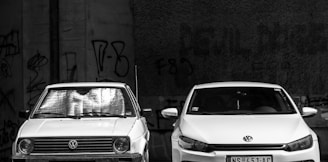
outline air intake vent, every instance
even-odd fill
[[[34,148],[32,153],[81,153],[88,152],[86,153],[103,152],[113,152],[112,143],[113,145],[113,138],[111,137],[64,137],[60,138],[38,138],[34,139]]]
[[[280,144],[256,144],[242,145],[244,144],[238,145],[234,145],[228,144],[224,145],[220,144],[210,144],[208,149],[210,150],[208,151],[237,151],[254,150],[284,150],[286,149],[286,145]]]

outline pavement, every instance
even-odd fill
[[[170,162],[172,161],[162,160],[164,161],[158,160],[154,161],[149,161],[152,162]],[[327,160],[321,160],[321,162],[328,162],[328,158]]]
[[[172,162],[170,161],[165,161],[158,160],[154,161],[149,161],[152,162]],[[328,160],[321,160],[321,162],[328,162]]]

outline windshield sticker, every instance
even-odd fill
[[[276,89],[278,88],[274,89],[274,91],[281,92],[281,89]]]
[[[133,114],[132,113],[131,111],[127,111],[126,114],[127,115],[129,116]]]
[[[192,107],[192,111],[197,112],[199,111],[199,107]]]

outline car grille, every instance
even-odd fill
[[[113,145],[113,138],[111,137],[67,137],[59,138],[55,137],[57,138],[38,138],[34,139],[34,148],[32,152],[33,153],[84,153],[89,152],[87,153],[100,152],[112,152],[113,150],[112,143]],[[76,148],[72,147],[70,149],[69,144],[69,142],[74,140],[78,143]]]
[[[211,151],[238,151],[255,150],[284,150],[286,149],[286,145],[280,144],[254,144],[242,145],[244,144],[239,145],[233,144],[234,145],[228,144],[224,145],[220,144],[210,144],[208,148],[210,152]]]

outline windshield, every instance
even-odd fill
[[[216,88],[196,89],[191,99],[187,112],[188,114],[209,115],[229,115],[248,114],[246,115],[255,114],[283,114],[296,113],[296,112],[287,97],[285,93],[280,89],[268,88],[246,87],[222,87],[220,88]]]
[[[122,88],[113,88],[85,87],[63,88],[50,89],[47,94],[42,103],[36,110],[32,116],[32,118],[69,118],[92,117],[118,117],[135,116],[135,112],[132,106],[132,104],[126,91]]]

